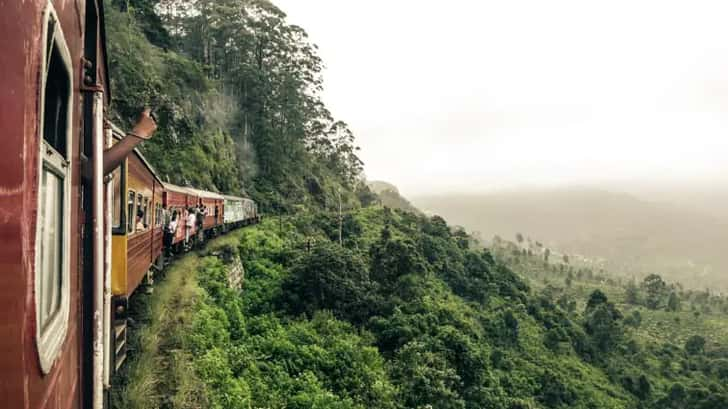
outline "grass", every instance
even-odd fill
[[[113,409],[153,409],[170,407],[179,408],[207,408],[204,385],[198,380],[192,365],[192,358],[183,346],[185,336],[191,328],[192,320],[202,293],[195,277],[201,263],[200,254],[190,253],[177,260],[166,269],[163,279],[156,283],[153,294],[138,294],[131,298],[133,323],[129,327],[129,358],[114,381],[111,400]],[[243,230],[240,229],[210,242],[202,254],[208,254],[227,245],[239,242]]]

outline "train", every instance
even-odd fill
[[[108,120],[111,90],[107,63],[103,0],[28,0],[4,3],[0,19],[0,126],[4,157],[0,164],[0,339],[0,399],[7,408],[42,409],[101,409],[107,406],[112,376],[126,360],[127,317],[129,300],[164,267],[168,258],[197,246],[210,238],[261,220],[256,203],[250,199],[163,182],[138,149],[144,138],[133,132],[127,134]],[[180,220],[176,232],[165,240],[165,216],[176,212]],[[200,206],[206,208],[201,225],[184,223],[189,212]]]
[[[112,188],[110,197],[111,227],[111,327],[110,362],[112,372],[118,370],[126,358],[127,313],[129,299],[143,283],[153,285],[154,273],[164,269],[166,259],[194,248],[211,238],[240,227],[258,223],[260,219],[257,205],[252,199],[229,195],[163,182],[138,150],[134,149],[111,173]],[[164,243],[165,211],[168,219],[177,214],[178,225],[168,242]],[[200,225],[185,223],[190,213],[201,207],[207,210]],[[109,123],[114,141],[120,141],[126,134],[119,128]]]

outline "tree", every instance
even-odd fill
[[[567,343],[570,339],[566,331],[561,327],[553,327],[546,331],[544,338],[544,345],[551,350],[558,353],[562,351],[562,345]]]
[[[516,239],[519,244],[522,244],[524,240],[524,238],[522,234],[521,233],[517,233],[516,235]]]
[[[122,11],[132,11],[135,15],[138,22],[144,33],[150,42],[155,45],[166,49],[171,46],[171,40],[169,34],[162,23],[161,19],[154,9],[156,4],[160,2],[157,0],[113,0],[112,3]]]
[[[608,298],[601,290],[597,289],[592,292],[587,303],[586,308],[586,313],[592,312],[595,308],[608,302]]]
[[[713,371],[719,379],[724,381],[728,380],[728,359],[723,358],[716,360],[712,363]]]
[[[638,378],[637,387],[638,385],[637,391],[637,395],[640,399],[644,400],[648,398],[651,392],[652,388],[648,378],[643,374]]]
[[[635,281],[630,281],[627,285],[625,291],[625,303],[633,305],[640,305],[640,292],[638,286],[633,282]]]
[[[572,299],[571,300],[567,294],[563,294],[558,298],[557,303],[563,310],[571,314],[575,312],[576,310],[576,301]]]
[[[605,294],[599,290],[595,290],[591,295],[585,310],[585,320],[584,325],[586,333],[590,336],[595,347],[602,352],[609,352],[617,345],[622,338],[623,334],[621,323],[623,316],[613,303],[609,302]]]
[[[415,242],[408,238],[405,239],[388,237],[388,232],[383,232],[382,236],[379,241],[372,246],[370,251],[371,265],[371,276],[385,288],[391,289],[395,287],[399,278],[407,274],[423,274],[427,269],[426,262],[418,251]]]
[[[667,288],[666,284],[658,274],[651,274],[644,279],[642,286],[645,290],[647,294],[646,299],[646,306],[651,309],[655,309],[659,308],[663,301]]]
[[[668,299],[667,306],[667,311],[669,311],[676,312],[680,310],[680,300],[676,293],[675,292],[671,292]]]
[[[505,337],[509,342],[514,344],[518,342],[519,330],[519,324],[518,320],[510,309],[503,315],[503,320],[505,332]]]
[[[416,408],[430,407],[434,408],[455,409],[465,408],[465,404],[458,394],[457,389],[461,381],[455,369],[451,367],[443,355],[433,352],[431,347],[424,342],[412,341],[401,348],[397,353],[396,364],[393,369],[393,377],[400,386],[400,399],[407,407]]]
[[[544,260],[547,264],[548,263],[551,253],[550,249],[546,248],[544,252]]]
[[[565,385],[554,372],[547,370],[541,375],[539,382],[539,386],[538,400],[546,406],[550,408],[569,407],[575,402],[577,397],[574,391]]]
[[[322,309],[331,310],[339,317],[346,318],[354,322],[361,322],[369,317],[376,305],[373,299],[373,284],[370,280],[364,261],[360,257],[349,250],[329,242],[323,245],[316,246],[312,251],[301,254],[297,261],[289,279],[283,283],[280,302],[288,306],[292,313],[296,314],[305,313],[309,316],[313,316],[315,312]]]
[[[702,337],[697,335],[693,335],[687,340],[685,344],[685,351],[690,355],[697,355],[703,353],[706,344],[706,340]]]
[[[641,313],[637,310],[634,310],[624,321],[625,325],[628,325],[635,328],[639,328],[642,322],[642,317]]]

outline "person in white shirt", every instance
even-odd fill
[[[137,231],[135,232],[140,232],[146,230],[146,226],[147,227],[144,223],[143,218],[144,220],[144,211],[142,210],[138,210],[137,213],[135,230]]]
[[[168,221],[164,227],[164,243],[165,253],[168,257],[170,255],[172,244],[177,231],[178,223],[179,216],[177,210],[173,210],[170,217]]]
[[[185,245],[188,245],[189,241],[190,232],[192,228],[194,228],[196,220],[195,209],[193,208],[189,208],[188,211],[186,219]]]

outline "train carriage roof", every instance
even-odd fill
[[[250,199],[245,197],[241,197],[230,195],[222,195],[224,199],[234,201],[241,201],[250,200]]]
[[[163,186],[166,190],[174,192],[181,193],[194,196],[199,196],[197,192],[194,191],[190,188],[172,184],[170,183],[165,182],[164,181]]]
[[[224,198],[221,194],[213,192],[201,190],[189,187],[185,189],[187,189],[195,194],[200,197],[203,198],[213,199],[220,200],[224,199]]]

